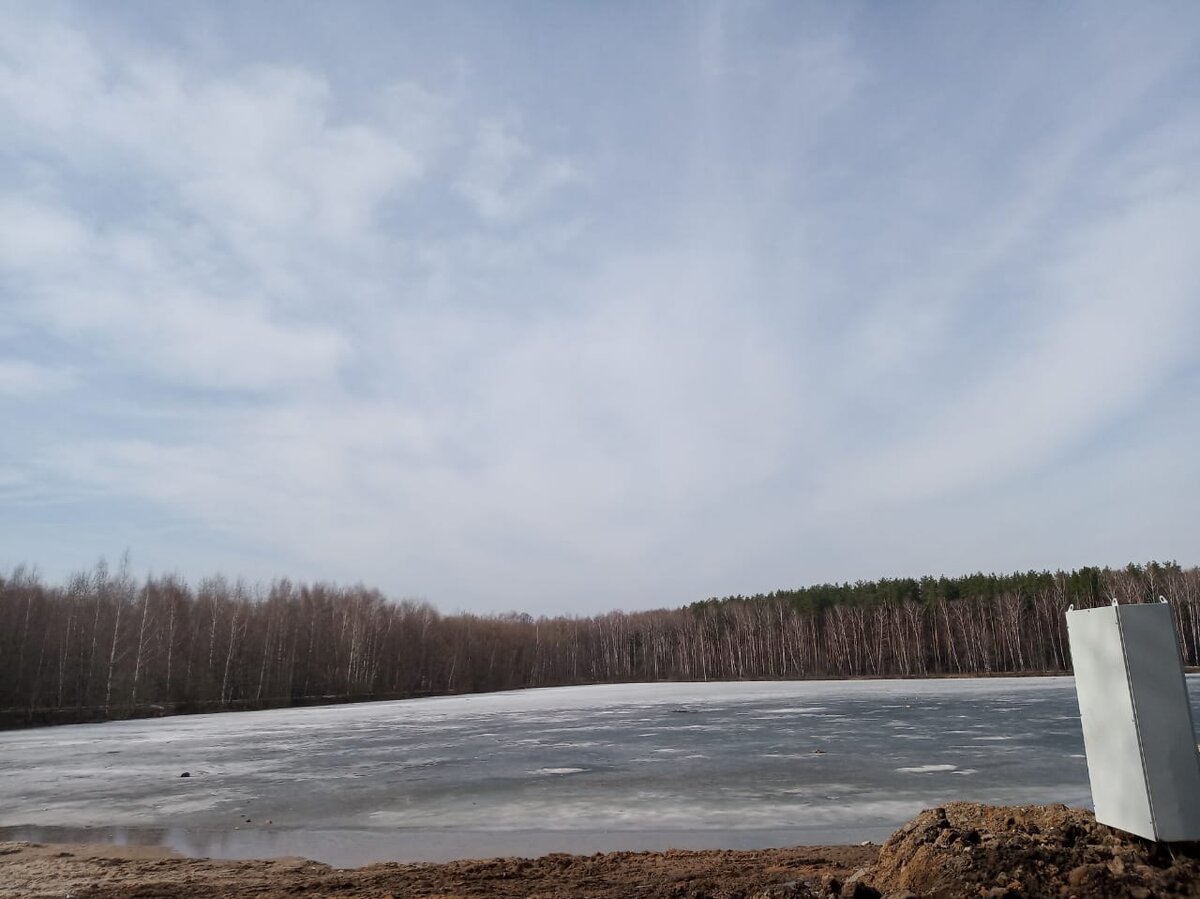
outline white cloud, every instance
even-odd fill
[[[23,15],[17,10],[7,10],[4,27],[0,32],[0,97],[13,121],[28,122],[45,131],[64,137],[70,136],[75,123],[87,110],[107,75],[105,64],[85,35],[79,30],[51,20],[40,20],[35,16]],[[79,153],[83,147],[75,146],[69,148]]]
[[[13,237],[0,257],[0,268],[16,285],[9,305],[27,325],[45,328],[61,336],[88,342],[90,352],[99,352],[124,367],[149,372],[181,384],[242,390],[256,390],[329,380],[348,357],[347,339],[334,328],[279,318],[264,299],[222,295],[222,276],[204,273],[211,251],[194,243],[188,234],[165,226],[160,231],[90,229],[65,206],[10,197],[0,201]]]
[[[1161,416],[1195,366],[1197,171],[1200,123],[1181,111],[1186,34],[1149,59],[1087,32],[1062,67],[1053,52],[1071,32],[1049,14],[1033,45],[1017,41],[981,11],[943,22],[916,15],[895,40],[876,12],[816,16],[748,7],[664,16],[619,55],[597,51],[583,22],[568,35],[535,15],[511,33],[488,17],[446,34],[431,20],[371,29],[353,55],[331,48],[301,22],[280,22],[269,46],[220,40],[226,13],[213,16],[217,53],[174,44],[141,23],[94,28],[59,16],[6,11],[0,38],[0,250],[0,347],[21,349],[0,366],[0,395],[43,397],[44,418],[18,402],[26,447],[0,437],[23,497],[105,504],[115,536],[153,531],[145,508],[170,516],[182,546],[226,546],[230,557],[427,595],[447,607],[647,606],[822,578],[1018,562],[1034,545],[1021,512],[1064,461],[1088,452],[1094,478],[1132,476],[1145,447],[1108,452],[1103,436],[1147,410]],[[1132,525],[1053,544],[1079,562],[1090,547],[1146,546]],[[564,49],[524,68],[528,41],[552,39]],[[1060,506],[1095,513],[1076,477]],[[1182,436],[1152,457],[1178,467]],[[621,14],[579,6],[567,15],[605,18]]]
[[[30,399],[67,389],[75,383],[76,377],[71,370],[40,365],[26,360],[0,358],[0,397],[8,397],[20,399]]]
[[[70,263],[71,258],[84,251],[89,236],[87,230],[70,211],[62,207],[15,196],[0,197],[0,268],[10,271]]]
[[[429,93],[402,83],[391,88],[380,120],[338,121],[330,89],[323,79],[297,68],[250,66],[228,75],[201,75],[152,52],[108,55],[81,31],[54,22],[18,21],[6,33],[0,58],[0,111],[19,145],[54,160],[61,178],[36,192],[0,194],[0,268],[16,285],[8,302],[28,326],[70,335],[127,368],[147,370],[185,385],[254,390],[328,382],[349,358],[351,339],[325,308],[330,298],[312,297],[304,276],[334,249],[376,239],[374,216],[391,197],[423,176],[429,155],[437,152],[438,106]],[[415,117],[403,117],[406,102],[415,108]],[[392,123],[409,143],[401,143],[391,132]]]
[[[406,144],[394,138],[386,121],[338,122],[329,85],[320,77],[297,67],[253,65],[229,74],[201,76],[152,51],[125,57],[105,56],[83,32],[57,24],[18,23],[3,46],[7,58],[0,72],[0,99],[20,138],[86,171],[102,166],[131,187],[152,193],[168,190],[167,204],[152,196],[152,206],[182,203],[181,212],[195,216],[228,238],[298,232],[327,239],[346,238],[368,226],[376,208],[398,190],[420,178],[436,145],[426,134],[412,134],[412,122],[430,118],[431,102],[416,86],[398,85],[389,92],[389,122],[402,119],[405,99],[417,106],[417,116],[404,120]]]
[[[561,158],[538,158],[512,127],[501,121],[488,119],[479,124],[465,170],[457,184],[458,189],[483,219],[502,222],[521,218],[552,192],[577,180],[578,173],[573,163]]]

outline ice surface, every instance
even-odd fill
[[[576,687],[315,708],[182,717],[0,733],[0,837],[160,841],[189,852],[227,856],[302,854],[345,865],[380,858],[427,858],[568,850],[758,845],[880,838],[921,808],[959,798],[1004,803],[1057,802],[1087,806],[1089,797],[1073,683],[1068,677],[976,680],[708,683]],[[1200,682],[1188,678],[1194,697]]]

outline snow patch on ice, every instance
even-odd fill
[[[903,767],[895,769],[899,772],[906,773],[925,773],[948,772],[957,770],[957,766],[949,764],[928,764],[919,766]]]

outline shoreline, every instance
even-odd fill
[[[442,863],[379,863],[353,868],[338,868],[296,857],[234,861],[185,857],[163,847],[0,842],[0,899],[46,899],[68,895],[76,899],[124,899],[132,895],[176,899],[203,897],[282,899],[296,895],[353,897],[512,897],[536,895],[548,899],[622,899],[629,896],[699,897],[704,896],[750,897],[791,883],[846,879],[877,860],[880,846],[812,846],[759,850],[669,850],[661,852],[611,852],[585,856],[554,853],[533,858],[509,857],[460,860]]]
[[[617,829],[513,829],[396,827],[392,828],[275,826],[257,822],[227,829],[195,827],[120,827],[0,826],[0,842],[74,846],[103,846],[149,852],[162,851],[185,857],[231,862],[284,857],[301,858],[336,868],[354,868],[385,862],[409,864],[443,864],[468,858],[535,857],[554,854],[590,856],[617,852],[720,851],[758,851],[790,846],[859,846],[865,842],[882,843],[896,829],[894,825],[839,826],[817,825],[783,827],[680,829],[621,828]]]
[[[75,899],[102,899],[210,897],[282,899],[300,894],[311,897],[465,899],[477,897],[560,899],[872,899],[958,899],[965,896],[1016,899],[1027,897],[1194,897],[1200,894],[1200,843],[1161,845],[1099,825],[1090,812],[1059,805],[1002,807],[960,802],[918,813],[882,845],[802,846],[775,849],[597,853],[587,856],[558,853],[532,858],[467,859],[445,863],[384,863],[341,869],[299,858],[234,861],[188,858],[161,848],[0,842],[0,899],[47,899],[67,895]]]

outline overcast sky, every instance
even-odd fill
[[[1153,558],[1200,561],[1200,4],[531,3],[143,3],[0,6],[0,568],[33,563],[50,581],[129,550],[136,572],[356,581],[453,609],[567,613],[673,606],[710,596],[861,578],[1122,563]]]

